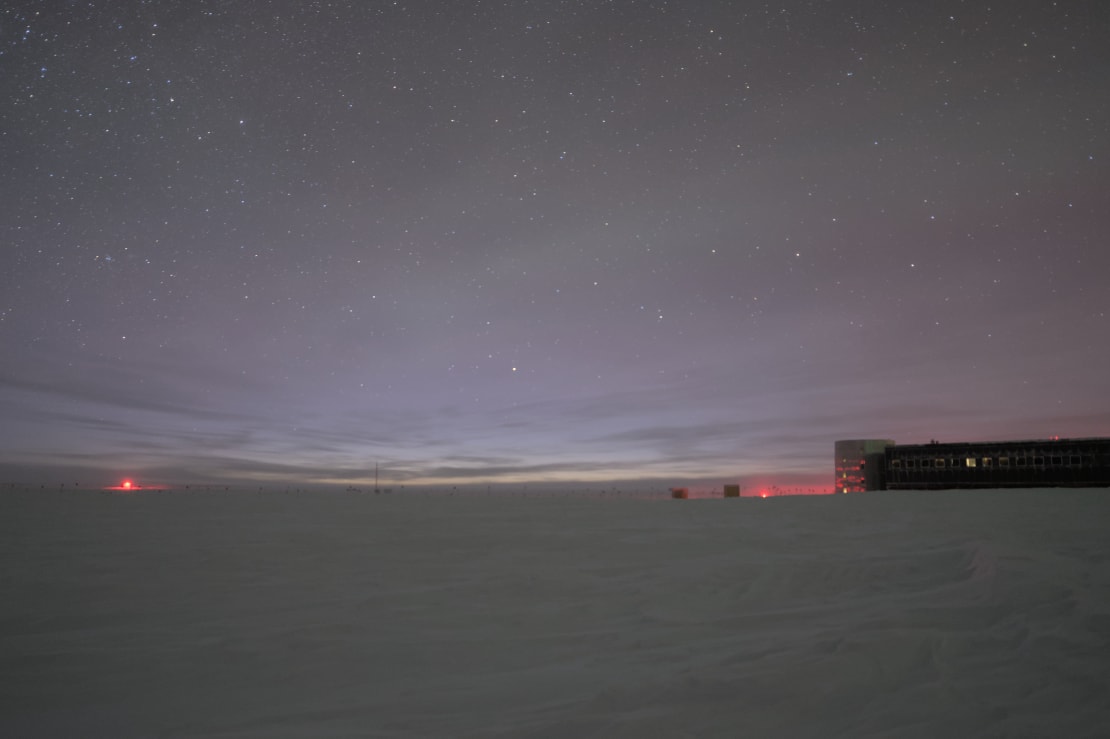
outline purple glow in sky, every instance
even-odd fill
[[[833,440],[866,437],[914,441],[1110,435],[1110,287],[1110,9],[1100,2],[684,3],[650,2],[125,2],[23,3],[0,10],[0,460],[0,479],[149,476],[165,480],[366,482],[378,462],[396,483],[431,484],[796,476],[830,484]]]

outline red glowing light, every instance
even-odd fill
[[[131,489],[132,487],[132,482],[129,480],[124,480],[122,484],[122,488],[125,489]]]
[[[769,495],[765,492],[761,492],[760,497],[763,498],[767,498],[768,496]]]

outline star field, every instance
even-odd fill
[[[835,438],[882,437],[900,441],[1110,435],[1105,369],[1110,363],[1110,248],[1110,9],[1084,2],[940,3],[398,2],[22,2],[0,10],[0,235],[0,465],[12,479],[132,474],[167,480],[365,482],[377,461],[394,481],[413,483],[777,479],[824,486]]]

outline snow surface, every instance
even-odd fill
[[[846,496],[681,501],[608,497],[439,497],[365,494],[145,492],[128,495],[19,490],[0,492],[0,737],[207,737],[1073,737],[1110,735],[1110,489],[875,493]]]

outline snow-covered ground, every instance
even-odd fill
[[[1110,727],[1110,490],[965,491],[686,501],[575,497],[439,497],[337,493],[97,493],[0,491],[0,737],[45,737],[1053,737],[1108,736]]]

